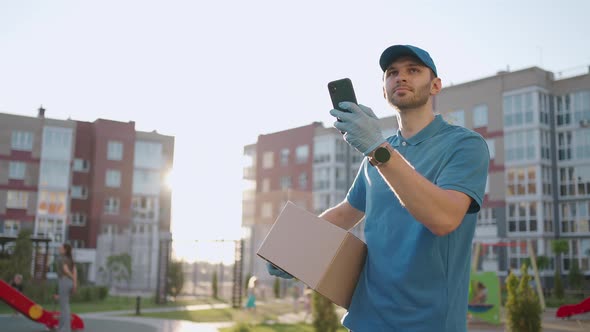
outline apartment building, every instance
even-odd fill
[[[126,123],[102,119],[91,122],[49,119],[45,117],[44,109],[40,109],[37,118],[0,113],[0,231],[3,236],[16,236],[21,229],[30,229],[35,237],[50,239],[48,277],[54,277],[52,260],[59,245],[67,241],[74,247],[75,260],[83,265],[83,272],[91,282],[108,283],[106,262],[109,256],[127,253],[132,257],[132,277],[127,286],[140,290],[155,290],[158,270],[158,253],[161,239],[170,239],[171,192],[164,184],[164,178],[172,167],[174,138],[154,132],[135,131],[135,122]]]
[[[583,273],[590,276],[590,217],[589,212],[590,194],[587,185],[590,175],[590,73],[563,79],[555,79],[553,73],[535,67],[513,72],[500,72],[494,76],[445,88],[435,100],[435,109],[446,117],[448,121],[470,128],[482,134],[488,143],[491,156],[489,179],[484,204],[479,215],[475,241],[486,244],[480,258],[481,268],[504,275],[510,269],[517,269],[528,255],[524,242],[530,240],[536,254],[550,257],[550,265],[540,274],[552,276],[556,267],[551,247],[551,240],[559,237],[568,240],[569,252],[562,257],[562,272],[567,274],[574,259]]]

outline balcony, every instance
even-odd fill
[[[243,172],[243,179],[250,180],[255,180],[256,178],[256,171],[254,167],[244,167]]]

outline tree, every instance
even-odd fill
[[[106,269],[108,273],[108,280],[111,285],[113,280],[118,281],[116,282],[126,281],[128,285],[130,280],[132,271],[132,259],[130,255],[126,253],[123,253],[119,255],[112,255],[107,258]]]
[[[334,332],[338,330],[339,324],[338,318],[335,311],[335,306],[331,301],[320,294],[314,291],[313,300],[313,325],[316,332]]]
[[[563,299],[564,295],[563,285],[561,278],[561,255],[569,251],[569,246],[566,240],[560,239],[562,240],[553,240],[551,244],[553,252],[556,256],[556,263],[554,285],[554,295],[559,299]]]
[[[167,279],[168,285],[167,289],[169,294],[175,298],[180,294],[183,288],[184,284],[184,279],[183,262],[181,261],[172,260],[169,265]]]
[[[8,277],[11,278],[16,274],[21,274],[24,280],[29,280],[31,277],[31,271],[33,252],[33,246],[30,237],[32,232],[28,229],[20,231],[16,239],[12,254],[7,265],[7,269]]]
[[[218,299],[218,282],[217,271],[214,270],[213,272],[212,279],[212,296],[214,299]]]
[[[530,278],[526,264],[521,266],[521,277],[520,279],[511,272],[506,281],[508,292],[508,296],[506,304],[507,320],[509,331],[518,332],[537,332],[541,331],[541,321],[542,310],[541,305],[536,293],[530,286]]]
[[[275,298],[280,298],[280,281],[278,277],[275,277],[274,283],[273,286],[273,290]]]
[[[572,265],[570,269],[568,277],[569,287],[572,289],[579,290],[583,287],[584,277],[581,273],[578,264],[578,260],[572,260]]]

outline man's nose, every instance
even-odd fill
[[[396,78],[396,82],[406,82],[406,75],[404,73],[400,72],[400,74],[399,72]]]

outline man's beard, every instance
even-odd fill
[[[413,90],[414,94],[411,98],[407,98],[407,96],[405,96],[396,100],[395,93],[391,94],[388,99],[389,103],[401,111],[407,109],[414,109],[419,108],[425,105],[428,101],[430,97],[430,82],[422,86],[417,88]]]

